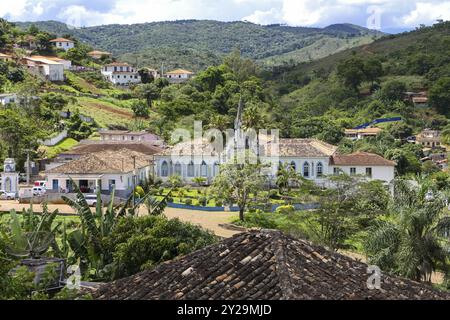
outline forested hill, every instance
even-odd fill
[[[383,64],[385,76],[409,76],[422,79],[426,82],[433,81],[444,75],[450,75],[450,67],[448,55],[450,48],[450,21],[430,27],[420,28],[414,31],[393,35],[387,35],[369,44],[363,45],[346,50],[306,63],[300,63],[296,65],[279,66],[266,73],[266,79],[271,80],[273,84],[281,94],[291,92],[303,86],[315,77],[327,78],[333,72],[338,64],[355,56],[365,60],[373,58],[380,59]],[[429,83],[422,84],[427,87]]]
[[[60,22],[52,21],[16,24],[25,29],[34,24],[40,29],[63,36],[69,34],[91,45],[96,48],[109,51],[129,62],[158,67],[164,63],[167,68],[183,67],[198,70],[220,62],[224,56],[236,48],[240,48],[244,56],[272,65],[314,60],[357,45],[370,43],[383,34],[350,24],[337,24],[322,29],[316,28],[292,27],[277,25],[263,26],[246,22],[222,22],[206,20],[182,20],[184,21],[161,22],[127,25],[111,25],[73,29]]]

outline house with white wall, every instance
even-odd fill
[[[389,161],[378,155],[362,152],[346,155],[337,154],[337,147],[316,139],[279,139],[277,154],[272,154],[269,148],[270,144],[261,143],[260,150],[261,162],[273,164],[269,176],[273,183],[276,178],[276,173],[281,166],[290,167],[303,177],[314,182],[320,186],[329,186],[327,176],[336,175],[344,172],[350,175],[362,176],[369,180],[380,180],[388,184],[394,179],[395,169],[395,162]],[[155,155],[155,175],[166,181],[173,175],[179,175],[186,183],[191,183],[195,177],[204,177],[210,184],[219,172],[220,166],[228,161],[226,152],[216,152],[214,146],[205,139],[180,143]]]
[[[168,80],[169,82],[173,84],[186,82],[187,81],[193,77],[194,77],[194,73],[190,71],[182,69],[178,69],[171,71],[164,74],[164,75]]]
[[[136,68],[133,67],[127,63],[113,62],[115,63],[108,64],[102,67],[101,72],[105,79],[116,85],[127,86],[132,84],[136,84],[141,82],[141,78]]]
[[[93,59],[98,60],[104,57],[110,58],[112,55],[111,53],[102,51],[95,50],[88,53],[88,55]]]
[[[30,58],[35,59],[43,59],[52,61],[63,64],[65,70],[67,70],[71,69],[72,65],[72,62],[69,60],[63,59],[58,57],[50,56],[40,56],[34,55],[36,56],[30,56]]]
[[[7,54],[1,53],[0,54],[0,61],[2,61],[7,62],[12,61],[12,56]]]
[[[125,143],[127,142],[134,143],[145,143],[156,146],[162,146],[165,144],[164,140],[160,137],[152,133],[144,131],[139,131],[117,130],[101,130],[97,132],[100,136],[101,141],[117,141]]]
[[[11,103],[17,103],[18,101],[17,94],[13,93],[7,93],[5,94],[0,94],[0,105],[5,106]]]
[[[51,81],[64,81],[64,64],[59,62],[58,62],[42,57],[35,58],[31,57],[24,57],[22,60],[22,64],[26,66],[29,72],[37,76],[40,76],[46,80]]]
[[[63,38],[57,38],[49,41],[58,49],[61,49],[65,51],[67,51],[75,47],[75,42],[71,40]]]
[[[103,195],[110,195],[113,189],[118,197],[127,198],[132,192],[134,186],[147,179],[152,170],[152,157],[142,153],[133,151],[126,149],[115,151],[108,150],[96,153],[90,153],[68,162],[55,167],[50,168],[45,171],[47,192],[52,193],[70,193],[74,191],[73,183],[75,183],[83,193],[96,193],[99,189]]]

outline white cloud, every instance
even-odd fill
[[[373,11],[367,9],[375,5],[380,24],[383,29],[390,28],[414,27],[421,23],[430,24],[437,19],[450,20],[450,0],[0,0],[0,16],[17,21],[30,21],[56,19],[71,24],[86,26],[116,23],[123,24],[185,19],[210,19],[226,21],[245,20],[261,24],[284,23],[297,26],[325,26],[330,24],[347,22],[365,26],[367,22],[377,20],[372,17]]]
[[[450,20],[450,1],[440,3],[434,3],[418,2],[415,9],[408,14],[404,16],[400,19],[400,23],[402,23],[407,26],[416,26],[420,24],[427,24],[436,20],[441,19],[446,20]]]

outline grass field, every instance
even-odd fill
[[[70,138],[66,138],[56,145],[51,147],[43,146],[39,149],[45,152],[46,157],[50,159],[53,158],[60,153],[64,152],[71,149],[72,148],[78,144],[78,143],[79,142],[74,139]]]

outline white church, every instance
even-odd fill
[[[261,163],[271,163],[271,179],[275,179],[279,166],[290,166],[299,174],[305,178],[323,186],[327,186],[327,176],[339,174],[343,172],[349,175],[365,176],[367,180],[380,180],[388,184],[394,179],[396,163],[388,160],[376,154],[361,152],[350,154],[341,154],[337,153],[337,147],[316,139],[279,139],[273,135],[259,134],[259,148],[255,146],[255,135],[247,135],[241,128],[241,117],[243,110],[242,104],[239,105],[237,118],[235,123],[234,138],[222,148],[209,137],[205,136],[193,140],[179,143],[155,155],[155,175],[165,181],[174,175],[178,175],[187,183],[192,183],[195,177],[204,177],[208,183],[212,183],[215,176],[219,174],[220,165],[230,160],[235,153],[229,153],[239,147],[254,149],[258,153]],[[251,136],[250,143],[248,141]]]

